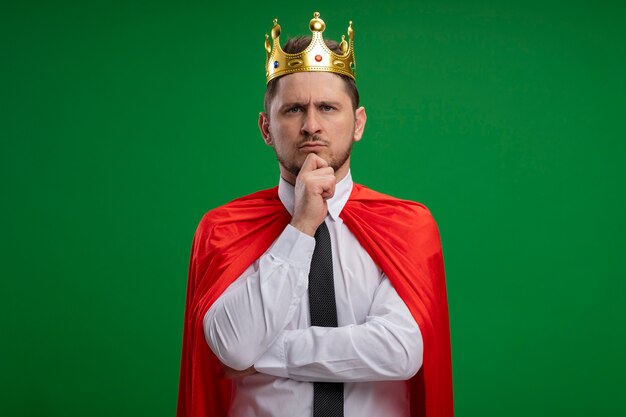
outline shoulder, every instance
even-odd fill
[[[435,221],[431,212],[424,204],[409,200],[397,198],[371,189],[360,184],[355,183],[350,197],[350,201],[353,206],[384,216],[396,218],[401,218],[407,221],[424,225],[431,223],[436,226]]]
[[[395,197],[372,190],[359,184],[355,184],[351,196],[342,213],[342,218],[351,231],[362,236],[376,236],[376,240],[385,240],[396,248],[403,248],[407,253],[411,253],[415,248],[419,248],[421,254],[426,255],[438,253],[441,249],[439,230],[431,212],[424,204]]]
[[[216,227],[223,225],[251,222],[269,214],[277,212],[284,208],[278,196],[277,187],[262,190],[233,200],[223,205],[210,210],[203,216],[198,225],[196,234],[209,234]]]

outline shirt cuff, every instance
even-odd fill
[[[275,257],[286,261],[291,264],[304,268],[309,269],[315,245],[315,238],[300,231],[288,223],[287,226],[269,250],[270,254]]]
[[[255,368],[258,372],[279,377],[287,378],[289,377],[286,365],[284,346],[285,331],[282,331],[266,352],[258,359],[254,365]]]

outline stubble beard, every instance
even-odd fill
[[[354,142],[350,141],[349,145],[345,152],[339,155],[332,155],[330,160],[323,158],[335,172],[341,168],[346,162],[350,158],[352,147]],[[303,161],[300,163],[295,163],[287,161],[278,154],[274,148],[275,153],[278,161],[281,166],[296,177],[297,177],[301,169]],[[301,143],[312,141],[317,141],[321,140],[319,137],[314,135],[305,139]]]

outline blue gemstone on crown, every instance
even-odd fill
[[[273,66],[275,67],[273,68],[278,68],[279,64],[279,63],[278,61],[274,61]]]

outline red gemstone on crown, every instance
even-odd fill
[[[318,54],[318,55],[315,56],[315,60],[318,62],[321,62],[322,60],[322,56]]]

